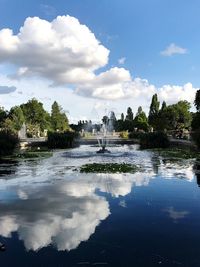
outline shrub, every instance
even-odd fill
[[[129,136],[128,131],[124,131],[120,132],[119,136],[122,138],[127,139],[128,139]]]
[[[11,132],[6,130],[2,130],[1,132],[0,130],[0,156],[12,155],[10,154],[12,154],[19,143],[19,139],[18,139],[17,135],[16,135]]]
[[[165,148],[169,147],[169,140],[166,134],[162,132],[155,132],[151,133],[147,133],[143,134],[140,138],[140,145],[142,149],[147,148]]]
[[[55,133],[49,132],[48,135],[48,147],[51,148],[69,148],[73,146],[74,139],[76,135],[74,132],[65,132],[61,133],[53,132]]]
[[[132,132],[130,133],[129,134],[129,138],[132,139],[139,139],[146,133],[142,132]]]
[[[199,150],[200,148],[200,129],[196,130],[194,133],[193,131],[192,138],[196,144]]]

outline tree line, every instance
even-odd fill
[[[136,114],[134,115],[131,107],[128,107],[125,115],[123,112],[118,120],[115,114],[112,110],[108,116],[107,115],[102,118],[102,123],[110,124],[110,130],[120,131],[136,132],[140,131],[147,132],[156,131],[173,132],[181,134],[185,129],[195,132],[194,136],[197,136],[200,131],[200,89],[196,93],[194,104],[196,108],[197,112],[190,112],[191,104],[187,101],[180,101],[175,104],[167,105],[165,101],[160,104],[157,94],[153,94],[148,114],[147,116],[140,105],[137,110]],[[91,120],[87,121],[80,121],[76,124],[69,124],[69,121],[61,106],[55,101],[52,105],[50,113],[45,110],[42,103],[37,100],[38,99],[33,98],[26,103],[19,106],[12,107],[8,112],[2,107],[0,107],[0,128],[8,130],[16,134],[21,128],[24,123],[26,124],[28,137],[34,136],[39,132],[41,137],[45,129],[49,132],[65,132],[71,130],[79,132],[84,129],[85,130],[91,132],[95,129],[96,131],[100,131],[101,124],[93,124]],[[195,137],[193,138],[197,139],[199,138]]]
[[[110,124],[112,130],[119,132],[124,131],[133,132],[142,131],[146,132],[153,131],[160,131],[171,132],[169,131],[180,132],[185,129],[190,130],[194,123],[196,119],[195,113],[190,113],[191,104],[187,101],[180,101],[175,104],[167,105],[165,101],[160,104],[157,94],[153,94],[148,115],[144,112],[141,106],[138,107],[137,112],[134,117],[134,115],[131,107],[128,107],[126,114],[122,113],[119,119],[116,118],[115,114],[112,110],[109,115],[107,115],[102,118],[102,122],[108,125]],[[91,120],[88,121],[79,121],[77,125],[70,125],[75,130],[80,131],[83,129],[90,132],[94,129],[98,131],[99,129],[99,124],[93,124]],[[199,90],[196,94],[198,95]]]
[[[50,114],[45,110],[42,103],[37,100],[38,99],[33,98],[26,103],[19,106],[15,106],[10,109],[10,111],[6,111],[3,107],[0,107],[0,128],[11,132],[16,133],[22,128],[23,124],[27,125],[26,126],[27,132],[28,137],[33,137],[38,135],[42,136],[45,130],[52,132],[62,132],[70,130],[68,118],[60,105],[55,101],[52,105]]]

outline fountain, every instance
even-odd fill
[[[103,124],[100,131],[100,135],[97,135],[97,140],[100,148],[101,149],[96,152],[98,153],[110,153],[110,152],[106,147],[108,144],[109,143],[108,132],[111,132],[113,129],[113,122],[112,115],[115,113],[111,112],[110,116],[104,116],[103,119]]]

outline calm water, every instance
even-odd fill
[[[11,162],[4,162],[0,164],[0,242],[6,244],[7,251],[0,253],[0,266],[60,266],[120,266],[124,267],[177,266],[200,267],[200,189],[198,185],[200,179],[199,174],[194,172],[195,160],[172,160],[160,157],[152,152],[139,151],[136,146],[111,147],[112,154],[106,155],[96,154],[97,147],[85,146],[79,148],[66,151],[57,151],[52,158],[34,161]],[[94,162],[124,162],[137,164],[141,167],[141,171],[134,174],[80,174],[78,168],[83,164]]]

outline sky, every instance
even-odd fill
[[[44,107],[49,111],[54,100],[58,101],[72,122],[82,119],[90,119],[98,121],[102,115],[113,109],[118,117],[122,112],[126,113],[127,107],[131,107],[136,114],[138,106],[142,106],[144,110],[148,112],[152,95],[157,92],[160,102],[166,101],[169,105],[181,100],[187,100],[193,105],[195,94],[200,87],[200,31],[199,0],[101,0],[70,0],[66,1],[40,0],[0,0],[0,105],[8,109],[15,105],[26,102],[33,97],[44,103]]]

